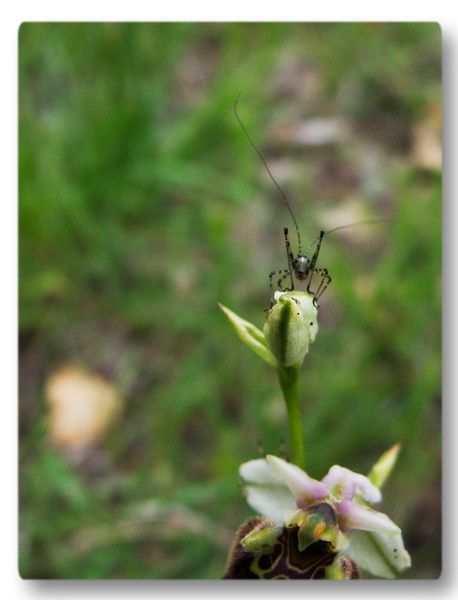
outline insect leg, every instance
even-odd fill
[[[308,293],[314,294],[313,293],[310,288],[311,283],[313,275],[316,271],[315,267],[316,265],[321,246],[322,240],[325,234],[326,233],[322,230],[321,229],[316,249],[311,260],[309,269],[310,271],[310,276],[307,288]]]
[[[322,277],[321,281],[317,289],[314,293],[314,294],[317,300],[321,295],[322,295],[328,286],[331,282],[331,278],[326,268],[319,268],[321,269],[316,269],[315,268],[314,273],[321,275]]]
[[[284,274],[283,275],[279,280],[278,283],[278,287],[280,287],[280,289],[283,289],[281,285],[281,281],[287,277],[287,276],[292,274],[289,269],[281,269],[283,270],[274,271],[269,274],[270,287],[271,305],[272,308],[274,301],[273,288],[272,279],[274,275]],[[293,291],[288,289],[287,289],[283,291]]]
[[[288,228],[284,228],[284,233],[288,265],[288,269],[291,279],[291,287],[289,291],[293,291],[294,287],[293,274],[292,275],[293,269],[294,257],[292,253],[290,244],[288,236]]]
[[[282,283],[288,276],[288,275],[291,276],[291,274],[289,270],[284,270],[277,272],[279,274],[283,272],[284,273],[286,273],[278,280],[277,285],[280,289],[281,290],[286,292],[293,291],[293,288],[283,288]]]
[[[273,306],[274,300],[272,280],[272,276],[279,274],[285,274],[278,280],[278,286],[285,291],[293,291],[294,287],[293,274],[292,276],[294,257],[292,253],[290,244],[288,236],[288,228],[284,228],[285,243],[287,255],[288,269],[283,269],[278,271],[274,271],[269,274],[270,285],[271,307]],[[281,281],[282,281],[289,275],[291,280],[291,284],[290,288],[282,288]]]

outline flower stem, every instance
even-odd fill
[[[301,468],[304,468],[305,458],[305,453],[301,415],[299,405],[299,399],[297,382],[298,378],[298,369],[294,367],[283,367],[278,370],[280,384],[286,404],[289,423],[290,437],[292,456],[292,462]]]

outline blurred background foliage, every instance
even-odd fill
[[[19,30],[20,429],[20,574],[27,578],[220,578],[234,531],[250,514],[238,483],[238,464],[267,452],[288,456],[287,424],[275,374],[239,342],[217,305],[219,301],[261,328],[269,302],[268,273],[286,266],[282,227],[292,227],[291,218],[233,115],[233,102],[240,91],[239,113],[287,195],[307,246],[320,231],[366,219],[382,219],[381,223],[344,229],[324,239],[319,263],[330,271],[334,281],[320,301],[320,333],[302,369],[303,411],[309,473],[320,479],[335,462],[364,473],[384,450],[397,441],[404,442],[399,465],[386,487],[382,509],[403,527],[414,564],[404,578],[435,578],[440,572],[440,466],[441,72],[441,33],[437,24],[164,23],[100,24],[24,23]]]

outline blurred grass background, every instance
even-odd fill
[[[441,174],[440,170],[441,40],[439,25],[425,23],[383,24],[218,23],[98,24],[24,23],[19,30],[20,432],[20,574],[27,578],[220,578],[234,530],[250,515],[238,484],[238,465],[265,452],[287,455],[287,425],[275,374],[237,340],[217,301],[261,327],[269,301],[268,272],[286,266],[282,227],[293,225],[286,209],[234,117],[233,102],[240,91],[239,113],[291,202],[306,247],[319,231],[365,219],[384,219],[380,224],[346,229],[324,238],[319,264],[328,268],[334,280],[320,302],[320,333],[302,369],[303,409],[309,474],[320,479],[335,462],[364,473],[384,450],[399,440],[405,445],[396,471],[386,486],[382,509],[403,527],[414,565],[403,578],[436,578],[440,571],[440,364]],[[62,365],[100,376],[123,408],[104,435],[60,444],[53,437],[47,381]]]

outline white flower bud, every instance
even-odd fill
[[[306,292],[276,292],[274,296],[276,302],[272,308],[268,311],[264,328],[264,333],[273,354],[282,366],[287,367],[301,365],[310,345],[315,339],[318,330],[317,317],[317,309],[314,303],[314,296]]]

